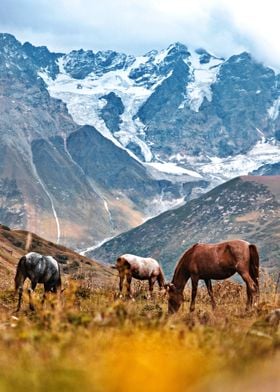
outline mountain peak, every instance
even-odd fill
[[[11,34],[7,33],[0,33],[0,48],[3,47],[17,47],[17,48],[21,47],[21,43]]]
[[[187,46],[179,42],[176,42],[168,46],[167,51],[168,55],[178,54],[181,55],[185,55],[187,58],[190,54],[188,50]]]

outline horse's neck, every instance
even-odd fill
[[[185,263],[186,261],[184,255],[179,262],[175,270],[174,276],[173,277],[172,282],[175,286],[177,290],[182,291],[183,291],[188,279],[189,279],[190,275],[187,271],[185,267]]]

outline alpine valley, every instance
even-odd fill
[[[280,175],[280,76],[273,69],[260,63],[248,53],[235,54],[226,59],[214,56],[203,49],[191,50],[181,43],[176,43],[161,51],[153,50],[141,56],[119,53],[111,50],[95,52],[81,49],[66,53],[52,53],[45,47],[36,47],[29,43],[22,44],[11,34],[0,34],[0,222],[13,228],[29,230],[48,239],[74,248],[84,249],[137,226],[150,218],[179,205],[179,209],[166,212],[160,216],[171,218],[176,211],[185,211],[187,215],[193,213],[189,209],[191,205],[201,211],[213,201],[219,185],[228,189],[227,199],[219,201],[224,213],[228,204],[237,203],[239,199],[234,197],[239,191],[243,194],[250,188],[255,196],[257,187],[254,181],[241,179],[224,183],[238,176],[250,173],[257,175]],[[264,198],[270,186],[261,183],[257,186]],[[254,213],[240,206],[243,216]],[[105,260],[109,253],[94,253]],[[149,229],[144,238],[148,247]],[[268,195],[277,204],[275,197]]]

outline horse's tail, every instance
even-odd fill
[[[250,255],[249,272],[251,277],[256,285],[257,289],[258,292],[259,290],[259,254],[256,245],[252,244],[250,244],[249,247]]]
[[[21,257],[18,263],[16,271],[15,280],[14,278],[15,284],[15,291],[17,292],[19,288],[24,282],[25,278],[24,271],[24,264],[26,261],[26,257],[24,256],[22,257]]]
[[[161,267],[159,267],[159,274],[157,278],[157,279],[160,289],[164,287],[165,283],[165,280],[164,273]]]

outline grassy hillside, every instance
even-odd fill
[[[116,275],[112,269],[95,261],[82,256],[72,250],[61,245],[55,244],[40,237],[35,234],[26,231],[18,230],[11,230],[6,226],[0,225],[0,277],[2,284],[7,282],[7,287],[11,288],[10,278],[14,277],[15,268],[20,257],[27,253],[27,251],[35,251],[45,255],[53,255],[60,264],[63,275],[65,279],[69,276],[77,279],[90,278],[97,286],[108,285],[110,286]]]
[[[262,265],[272,271],[280,267],[280,248],[280,176],[266,177],[244,176],[230,181],[219,186],[197,199],[191,201],[176,209],[168,211],[146,222],[140,226],[116,237],[101,246],[88,255],[105,262],[114,262],[118,255],[126,253],[132,253],[143,256],[150,256],[159,260],[162,264],[167,275],[171,275],[179,257],[188,247],[197,242],[217,242],[228,239],[237,238],[244,239],[256,244],[260,252]]]
[[[88,278],[79,283],[70,281],[60,303],[51,297],[42,309],[40,303],[40,289],[35,295],[37,312],[30,312],[25,301],[21,312],[14,315],[15,300],[10,288],[1,290],[0,339],[0,391],[58,391],[139,392],[223,391],[278,391],[280,387],[279,365],[280,361],[280,344],[279,319],[274,309],[280,306],[279,297],[275,295],[275,281],[262,279],[261,292],[261,303],[249,313],[245,311],[245,288],[230,282],[215,285],[214,289],[218,304],[217,310],[213,313],[204,287],[199,289],[196,313],[188,314],[190,291],[185,292],[186,302],[178,314],[168,319],[166,313],[166,301],[157,293],[153,299],[146,301],[143,283],[134,285],[135,301],[115,300],[115,289],[97,287]],[[3,281],[1,276],[0,285],[4,287]]]

